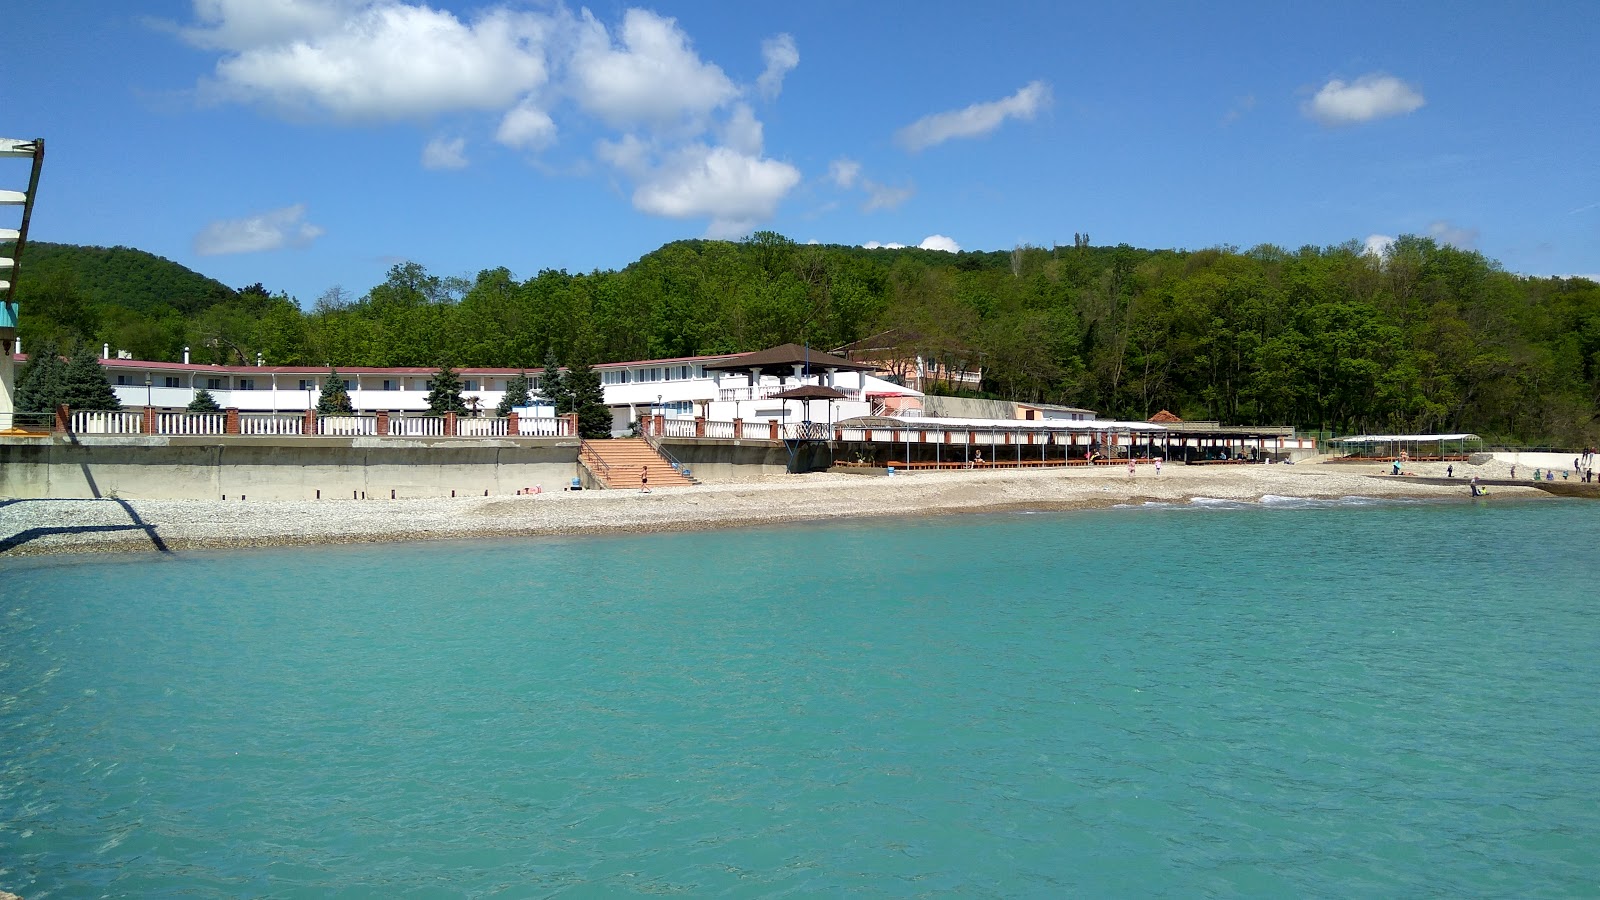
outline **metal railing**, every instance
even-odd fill
[[[589,442],[580,438],[580,446],[579,455],[580,461],[604,483],[608,486],[610,485],[610,467]]]

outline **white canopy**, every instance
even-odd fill
[[[1331,439],[1331,443],[1349,443],[1358,444],[1381,443],[1428,443],[1454,441],[1478,441],[1482,439],[1474,434],[1464,433],[1458,434],[1385,435],[1362,435]]]
[[[1096,419],[1092,420],[1037,419],[1033,420],[952,417],[904,416],[900,417],[881,417],[896,418],[908,428],[988,429],[1034,431],[1053,430],[1082,432],[1105,431],[1117,432],[1131,431],[1165,432],[1166,428],[1160,425],[1146,422],[1127,422]]]

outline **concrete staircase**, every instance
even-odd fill
[[[639,489],[642,469],[649,466],[649,489],[689,486],[696,483],[680,473],[642,437],[591,441],[583,441],[580,453],[580,463],[586,467],[601,484],[610,489]]]

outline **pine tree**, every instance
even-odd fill
[[[221,407],[208,389],[200,388],[186,408],[190,413],[213,413],[221,411]]]
[[[13,401],[18,420],[35,423],[48,421],[60,398],[67,363],[60,359],[57,345],[53,342],[45,342],[31,355],[28,363],[19,374],[14,388]]]
[[[573,411],[573,400],[566,373],[561,372],[553,350],[547,354],[538,395],[549,401],[554,407],[555,415],[559,416]]]
[[[524,371],[516,377],[508,381],[506,391],[496,410],[498,416],[504,417],[509,415],[512,409],[526,407],[531,405],[531,399],[528,380]]]
[[[319,415],[347,415],[353,412],[352,404],[343,380],[334,369],[330,369],[330,372],[322,387],[316,410]]]
[[[461,415],[467,411],[467,405],[461,394],[461,385],[456,373],[449,365],[442,365],[432,381],[432,387],[427,398],[430,412],[436,415],[442,415],[452,412]]]
[[[116,395],[93,347],[86,343],[79,348],[63,371],[61,394],[57,402],[76,410],[89,410],[110,411],[119,410],[123,407]]]
[[[578,415],[578,434],[584,438],[605,438],[611,436],[613,421],[611,409],[606,403],[600,375],[587,362],[572,365],[564,379],[573,409]]]

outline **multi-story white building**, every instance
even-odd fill
[[[718,421],[802,421],[809,416],[834,421],[882,412],[886,403],[902,408],[918,401],[922,393],[860,372],[816,372],[783,378],[707,370],[707,364],[737,359],[741,354],[597,364],[607,404],[613,409],[613,432],[624,433],[643,415],[662,415],[669,419],[702,417]],[[300,412],[315,406],[330,369],[316,366],[233,366],[107,358],[100,360],[123,407],[177,411],[187,407],[200,389],[208,390],[220,406],[246,412]],[[428,409],[427,398],[436,369],[424,367],[336,367],[357,413],[421,414]],[[537,392],[543,369],[500,368],[456,369],[465,400],[484,415],[493,415],[511,380],[524,372]],[[830,385],[845,397],[808,408],[803,401],[774,399],[770,395],[802,383]]]

